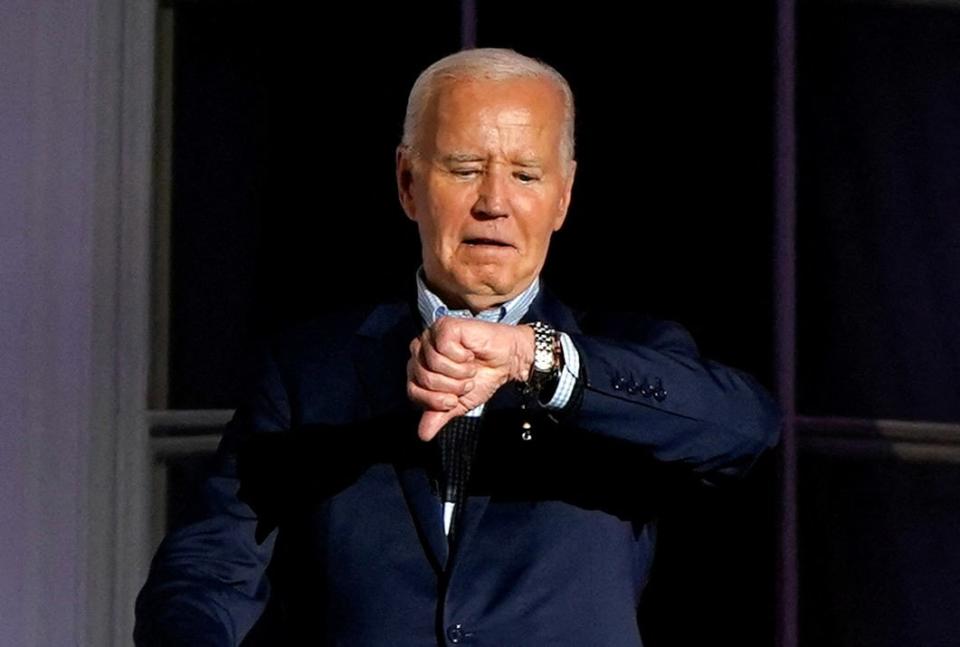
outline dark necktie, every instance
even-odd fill
[[[449,530],[447,534],[449,544],[452,546],[456,540],[466,500],[467,488],[479,437],[480,417],[459,416],[447,423],[438,435],[438,440],[441,458],[440,493],[442,501],[454,503],[454,511]]]

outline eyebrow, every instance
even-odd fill
[[[484,157],[475,154],[467,153],[452,153],[442,157],[441,160],[444,164],[457,163],[480,162],[485,161]]]
[[[480,155],[469,153],[452,153],[442,157],[441,162],[445,164],[485,162],[486,158]],[[537,168],[542,166],[541,160],[534,158],[520,158],[510,162],[511,165],[529,168]]]

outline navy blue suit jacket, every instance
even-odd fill
[[[230,424],[218,451],[218,469],[205,485],[205,517],[165,538],[137,604],[138,645],[238,645],[270,602],[272,644],[420,647],[441,644],[635,647],[641,643],[635,612],[652,563],[657,496],[675,478],[692,477],[711,482],[743,473],[776,440],[779,420],[775,404],[748,375],[701,359],[689,335],[677,325],[635,316],[578,316],[543,289],[524,320],[544,320],[570,335],[582,358],[578,393],[564,411],[524,408],[514,384],[502,387],[487,406],[459,543],[449,551],[432,482],[436,464],[433,445],[416,439],[417,413],[404,395],[409,342],[420,330],[419,316],[412,304],[381,305],[368,314],[331,317],[290,333],[270,348],[257,388]],[[522,423],[532,424],[532,438],[523,439]]]

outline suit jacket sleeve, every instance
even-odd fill
[[[176,530],[165,538],[153,561],[149,577],[137,600],[135,641],[138,646],[191,647],[235,646],[239,643],[264,611],[270,590],[265,571],[272,554],[275,532],[266,533],[252,509],[238,497],[237,448],[251,432],[281,430],[289,427],[289,407],[285,390],[275,363],[266,358],[265,367],[248,405],[239,410],[227,428],[217,453],[215,473],[204,483],[201,520]]]
[[[574,425],[584,430],[645,447],[658,462],[686,466],[708,483],[744,473],[762,452],[776,444],[779,432],[780,416],[778,408],[764,389],[750,375],[701,358],[691,336],[680,325],[633,316],[583,323],[584,332],[569,335],[581,356],[581,390],[570,414]],[[596,330],[602,335],[589,334]]]

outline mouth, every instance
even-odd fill
[[[492,247],[509,248],[513,246],[506,242],[497,239],[480,237],[476,237],[474,238],[467,238],[463,240],[464,244],[474,247]]]

